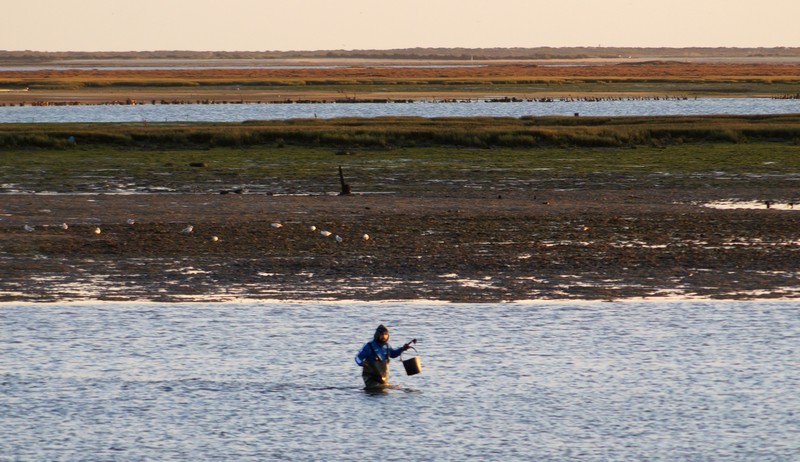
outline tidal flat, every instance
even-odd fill
[[[538,146],[515,146],[507,140],[530,140],[518,119],[359,119],[241,124],[119,124],[4,126],[0,186],[0,301],[307,299],[502,301],[537,299],[611,299],[644,297],[757,298],[797,298],[800,233],[798,128],[792,116],[746,118],[710,118],[682,124],[675,118],[594,120],[591,127],[575,126],[573,119],[529,121],[532,128],[552,133]],[[760,208],[717,208],[706,206],[718,200],[764,205]],[[353,193],[342,196],[338,167]],[[619,137],[637,125],[639,136]],[[76,142],[63,141],[77,132]]]

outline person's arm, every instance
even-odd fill
[[[368,360],[368,355],[367,350],[368,352],[367,344],[365,344],[360,350],[355,357],[355,362],[358,366],[363,367],[367,366]]]
[[[408,345],[404,345],[400,347],[393,350],[390,346],[389,349],[389,354],[390,358],[395,358],[399,356],[402,352],[406,351],[409,347]]]

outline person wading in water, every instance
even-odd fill
[[[362,367],[362,376],[366,388],[379,388],[388,385],[389,369],[390,358],[395,358],[411,347],[407,343],[401,347],[394,349],[388,344],[389,336],[389,330],[383,325],[379,325],[375,332],[373,340],[364,344],[356,356],[355,361],[358,366]]]

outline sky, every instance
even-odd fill
[[[471,48],[552,46],[687,47],[800,47],[800,0],[545,0],[337,0],[40,0],[3,2],[0,32],[0,50],[69,51],[141,51],[164,50],[227,51],[256,51],[384,49],[426,47],[462,47]]]

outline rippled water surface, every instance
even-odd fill
[[[463,102],[368,103],[270,104],[160,105],[145,104],[132,106],[60,106],[48,107],[30,106],[0,107],[0,123],[59,122],[159,122],[174,121],[233,122],[249,120],[269,120],[276,119],[398,116],[444,117],[481,116],[506,117],[539,116],[572,116],[576,113],[585,116],[653,116],[666,115],[747,114],[771,114],[800,113],[800,100],[756,98],[701,98],[684,100],[671,99],[532,102],[519,102],[511,103],[478,101]]]
[[[800,316],[796,302],[705,302],[659,302],[510,304],[247,304],[89,304],[0,306],[0,460],[598,460],[732,460],[787,461],[800,459]],[[423,369],[422,375],[406,376],[399,361],[393,361],[392,389],[374,395],[364,391],[352,356],[380,322],[389,325],[395,346],[416,336]]]

